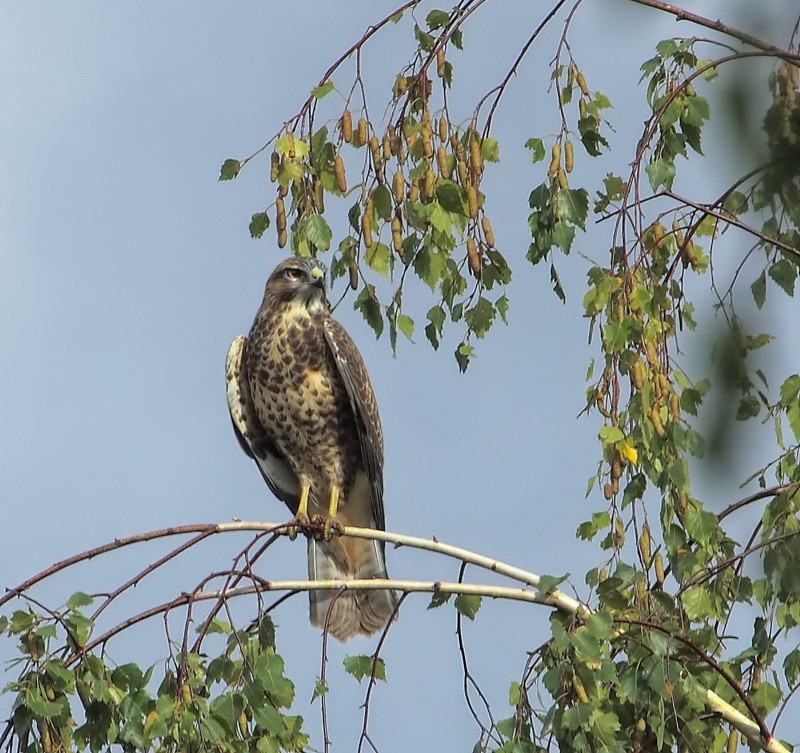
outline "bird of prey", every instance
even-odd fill
[[[383,497],[383,438],[376,400],[362,358],[345,329],[332,318],[325,292],[325,267],[316,259],[293,257],[279,263],[267,281],[264,297],[247,339],[239,336],[231,343],[226,362],[227,400],[236,436],[245,453],[254,459],[270,490],[292,510],[294,526],[322,524],[322,535],[308,539],[308,579],[387,578],[383,543],[335,535],[339,525],[385,529]],[[370,635],[386,626],[396,606],[396,594],[389,589],[344,591],[334,600],[335,590],[310,591],[310,622],[343,641],[357,634]]]

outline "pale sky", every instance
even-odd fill
[[[254,152],[292,116],[330,63],[394,5],[383,1],[287,4],[256,2],[5,3],[0,40],[0,156],[3,268],[0,304],[3,508],[0,514],[0,586],[10,587],[60,559],[118,537],[183,523],[289,518],[231,434],[224,393],[224,359],[230,340],[249,329],[270,270],[287,254],[277,248],[273,229],[257,242],[248,236],[249,217],[273,201],[266,160],[255,161],[232,183],[216,182],[221,162]],[[556,259],[569,299],[564,307],[550,291],[547,265],[533,268],[524,261],[528,191],[543,179],[546,163],[531,167],[524,140],[557,132],[559,119],[547,83],[561,20],[535,46],[501,106],[496,123],[502,162],[489,168],[485,186],[498,245],[514,265],[509,325],[493,328],[466,375],[460,375],[451,353],[462,331],[453,327],[441,351],[433,353],[422,332],[425,311],[435,302],[420,283],[411,286],[406,299],[417,324],[416,345],[402,341],[394,359],[386,336],[378,341],[347,299],[336,313],[361,348],[378,397],[386,439],[386,504],[388,529],[456,544],[542,574],[570,574],[579,597],[587,596],[582,574],[603,559],[595,546],[574,540],[575,528],[604,504],[583,496],[600,454],[596,418],[576,417],[583,407],[586,369],[597,348],[587,345],[588,322],[580,316],[588,260],[604,261],[609,237],[603,226],[576,240],[576,254]],[[479,734],[464,702],[453,607],[427,612],[428,595],[409,597],[384,649],[389,683],[374,692],[371,733],[381,751],[428,749],[470,750]],[[624,170],[647,113],[637,71],[659,40],[693,28],[621,2],[587,2],[575,19],[571,44],[591,86],[611,98],[614,156],[599,162],[578,153],[574,184]],[[495,719],[509,717],[508,686],[520,677],[527,654],[549,635],[546,608],[489,602],[465,630],[472,670],[490,700]],[[465,53],[454,53],[456,102],[468,116],[470,102],[498,81],[549,4],[507,2],[491,3],[464,33]],[[278,612],[278,643],[314,748],[322,745],[318,703],[308,708],[320,662],[321,637],[308,625],[306,597],[298,595]],[[209,571],[227,568],[246,538],[219,537],[199,554],[172,564],[155,582],[142,584],[127,603],[131,611],[192,589]],[[343,656],[372,652],[375,639],[329,645],[330,716],[336,751],[352,750],[360,732],[363,689],[341,669]],[[112,588],[167,550],[151,543],[85,566],[39,590],[56,606],[74,591]],[[394,75],[405,63],[414,41],[408,19],[364,52],[373,115],[381,113]],[[388,569],[394,578],[455,580],[457,564],[412,550],[388,550]],[[283,541],[259,566],[267,579],[305,577],[305,545]],[[140,631],[151,654],[140,658],[141,643],[123,639],[109,648],[114,661],[154,660],[166,653],[160,621]],[[704,167],[687,178],[709,182],[708,199],[735,173]],[[727,158],[723,137],[706,142],[708,155]],[[725,3],[706,1],[692,7],[716,18]],[[337,243],[346,220],[345,209],[330,218]],[[718,499],[719,508],[738,498],[735,484]],[[790,720],[782,731],[800,740],[800,725]],[[242,606],[242,625],[252,616],[253,601]],[[341,73],[333,80],[345,92],[351,80]],[[0,718],[5,718],[12,696],[1,697]],[[469,569],[467,580],[493,582]]]

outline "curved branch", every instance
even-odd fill
[[[191,542],[191,546],[197,543],[216,532],[215,524],[195,524],[161,529],[115,540],[107,544],[91,549],[60,561],[23,582],[15,588],[7,589],[6,595],[0,596],[0,607],[34,585],[52,575],[78,563],[92,559],[97,556],[134,544],[160,538],[191,533],[201,533]],[[181,545],[181,551],[185,550],[187,546]]]
[[[650,7],[674,15],[677,21],[689,21],[693,23],[719,32],[735,38],[744,43],[775,56],[788,60],[798,60],[799,56],[769,44],[747,33],[725,24],[718,20],[713,20],[658,0],[629,0],[632,2]]]
[[[706,691],[707,700],[714,710],[752,740],[758,742],[762,748],[770,753],[788,753],[787,749],[779,742],[775,740],[764,720],[758,712],[754,704],[739,684],[719,662],[690,639],[660,624],[641,620],[622,618],[614,618],[617,623],[633,625],[662,632],[686,646],[721,676],[735,692],[746,707],[755,721],[751,720],[724,701],[710,689]]]
[[[409,0],[394,10],[380,21],[370,26],[360,39],[343,53],[337,59],[325,72],[315,88],[318,88],[326,83],[337,69],[353,54],[361,50],[370,38],[386,25],[391,22],[394,17],[419,4],[423,0]],[[296,114],[284,123],[284,128],[291,122],[296,123],[302,119],[316,101],[316,97],[312,94],[305,101]],[[242,167],[267,149],[279,135],[280,131],[276,135],[269,139],[266,143],[253,153],[239,162]]]
[[[495,93],[495,96],[487,117],[485,129],[485,134],[488,134],[496,110],[508,84],[517,71],[532,44],[543,30],[568,0],[559,0],[556,4],[547,14],[524,44],[510,68],[500,83],[486,93],[476,106],[477,111],[487,99]],[[575,7],[579,5],[582,0],[578,0]]]
[[[541,593],[541,576],[492,558],[458,547],[431,540],[371,529],[345,527],[342,535],[391,543],[398,547],[407,546],[437,553],[489,570],[531,587],[527,588],[435,581],[412,581],[375,579],[302,581],[267,581],[251,573],[244,574],[258,585],[180,595],[175,599],[135,615],[87,644],[68,658],[65,663],[71,663],[127,628],[148,618],[197,601],[213,599],[221,600],[268,591],[286,591],[290,593],[323,589],[360,590],[393,589],[410,593],[418,592],[477,595],[540,604],[555,608],[565,613],[585,618],[594,613],[587,606],[555,589]],[[77,563],[136,542],[177,534],[198,533],[192,544],[217,533],[252,531],[285,531],[289,525],[264,522],[233,521],[228,523],[191,525],[145,533],[112,542],[59,562],[11,590],[0,601],[0,605],[16,596],[24,596],[23,592],[46,577]],[[775,740],[758,716],[745,694],[742,700],[760,724],[752,721],[708,689],[707,701],[712,710],[753,740],[769,753],[788,753],[787,749]],[[730,682],[729,676],[721,666],[688,639],[657,624],[619,618],[619,622],[641,625],[666,632],[704,656]],[[733,682],[733,688],[742,696],[743,691]],[[312,525],[307,532],[317,533]]]
[[[800,260],[800,249],[795,248],[779,240],[766,235],[735,217],[720,213],[711,206],[704,205],[681,196],[670,190],[663,190],[660,195],[667,196],[708,215],[728,224],[736,227],[749,233],[758,238],[765,243],[773,245],[788,254]]]
[[[732,504],[725,508],[718,516],[718,520],[720,521],[737,510],[753,502],[770,497],[778,496],[793,489],[800,487],[800,482],[795,482],[776,486],[762,490]]]
[[[768,753],[790,753],[787,748],[770,734],[766,740],[762,738],[759,726],[709,689],[706,694],[708,705],[718,714],[731,724],[740,732],[751,740],[760,745],[762,749]]]

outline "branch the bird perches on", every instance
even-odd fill
[[[588,606],[554,588],[542,593],[540,589],[543,578],[536,574],[493,558],[435,540],[372,529],[343,527],[341,535],[382,541],[397,548],[408,547],[434,552],[490,571],[523,584],[529,588],[521,588],[459,582],[390,580],[309,581],[305,580],[272,581],[254,578],[256,585],[215,590],[199,590],[136,616],[143,619],[195,601],[227,598],[264,591],[281,591],[292,592],[322,589],[364,589],[391,588],[405,592],[423,592],[449,594],[469,594],[536,603],[552,607],[579,620],[585,619],[594,613]],[[226,523],[189,525],[157,530],[117,540],[58,562],[0,596],[0,606],[17,597],[22,597],[29,588],[48,577],[75,564],[135,543],[178,535],[196,534],[193,538],[152,564],[114,592],[112,598],[137,583],[164,563],[214,534],[249,531],[276,534],[286,533],[288,524],[236,520]],[[762,719],[757,723],[725,701],[709,688],[706,692],[706,703],[713,713],[726,721],[768,753],[788,753],[788,749],[768,733]],[[84,651],[107,640],[132,622],[128,621],[84,647]],[[624,636],[624,619],[612,635],[616,637]],[[734,687],[734,691],[741,696],[740,688]]]

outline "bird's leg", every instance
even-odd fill
[[[288,533],[292,541],[296,538],[298,531],[298,527],[306,527],[311,523],[308,514],[308,502],[310,490],[310,483],[304,480],[301,487],[300,499],[296,514],[290,522]]]
[[[336,485],[332,485],[330,491],[329,507],[327,516],[315,516],[314,523],[322,523],[323,528],[322,537],[325,541],[330,541],[334,533],[341,534],[342,528],[336,517],[338,509],[338,504],[340,492],[340,488]]]

